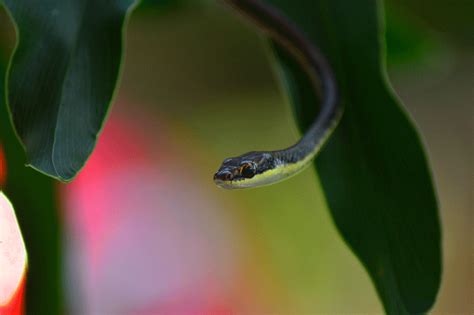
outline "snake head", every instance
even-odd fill
[[[215,173],[214,178],[215,183],[220,187],[229,189],[250,187],[254,186],[257,181],[255,179],[259,178],[261,174],[270,169],[273,169],[275,165],[273,156],[267,152],[250,152],[240,156],[231,158],[225,159],[217,172]]]

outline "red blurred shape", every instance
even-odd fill
[[[0,305],[0,314],[3,315],[19,315],[24,314],[24,297],[25,285],[26,281],[25,280],[25,276],[23,276],[23,277],[18,288],[15,292],[10,301],[5,305]]]
[[[6,166],[6,162],[4,153],[2,145],[0,143],[0,187],[3,187],[5,183],[6,179],[6,170],[7,172]]]

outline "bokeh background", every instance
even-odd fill
[[[275,149],[290,145],[299,137],[288,102],[274,78],[264,39],[226,8],[211,1],[146,1],[132,15],[127,31],[126,54],[122,77],[113,108],[95,151],[85,168],[71,185],[57,184],[59,209],[63,223],[63,269],[66,313],[79,314],[350,314],[380,314],[383,310],[367,274],[339,236],[330,217],[314,168],[280,184],[253,190],[227,191],[215,187],[211,177],[223,158],[258,149]],[[392,0],[386,4],[388,69],[394,88],[419,128],[428,151],[439,196],[443,236],[443,277],[438,299],[432,314],[474,314],[474,224],[472,210],[473,113],[474,31],[468,1],[432,1],[428,7],[422,1]],[[5,14],[0,12],[0,37],[11,52],[15,33]]]

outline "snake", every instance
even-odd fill
[[[235,9],[298,61],[300,65],[311,80],[312,86],[320,99],[319,113],[308,129],[297,143],[285,149],[270,151],[253,151],[238,156],[225,159],[214,176],[214,182],[219,187],[227,189],[234,189],[258,187],[279,182],[296,174],[306,168],[320,151],[323,145],[336,127],[342,115],[342,109],[339,103],[338,89],[334,74],[328,61],[320,51],[294,23],[276,8],[261,0],[223,0],[224,3]]]

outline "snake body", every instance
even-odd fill
[[[306,167],[318,153],[325,142],[336,126],[341,116],[342,110],[339,105],[337,85],[330,65],[321,53],[289,19],[273,7],[260,0],[223,0],[252,21],[265,33],[296,58],[311,78],[315,91],[320,91],[321,98],[319,114],[308,130],[297,143],[285,149],[273,151],[259,151],[249,152],[239,156],[225,159],[219,169],[214,176],[215,183],[220,187],[230,189],[254,187],[271,184],[280,181],[297,173]]]

